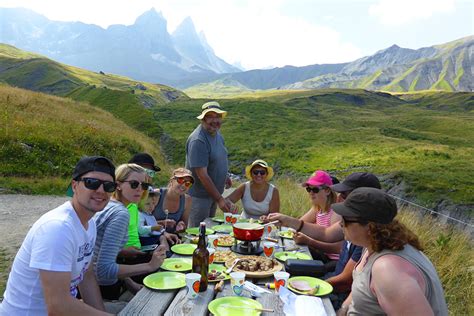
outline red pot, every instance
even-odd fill
[[[233,225],[233,227],[234,237],[239,240],[246,241],[255,241],[260,240],[262,236],[264,231],[264,227],[262,225],[255,223],[237,223]]]

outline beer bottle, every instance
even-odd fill
[[[193,252],[192,265],[192,271],[201,275],[200,285],[199,292],[203,292],[207,290],[208,284],[209,255],[209,251],[207,250],[206,239],[206,223],[201,221],[200,226],[200,230],[199,239],[197,247]]]

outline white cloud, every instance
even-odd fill
[[[438,13],[452,12],[455,8],[455,0],[380,0],[377,4],[372,4],[369,8],[369,14],[377,18],[381,24],[392,26],[399,26],[419,20],[427,19]]]

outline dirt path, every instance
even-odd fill
[[[26,235],[29,229],[36,220],[43,214],[67,201],[70,197],[62,196],[41,196],[0,194],[0,248],[4,248],[10,255],[15,255]]]

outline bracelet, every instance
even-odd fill
[[[304,225],[304,221],[302,220],[300,220],[300,224],[298,229],[295,230],[298,232],[300,232]]]

